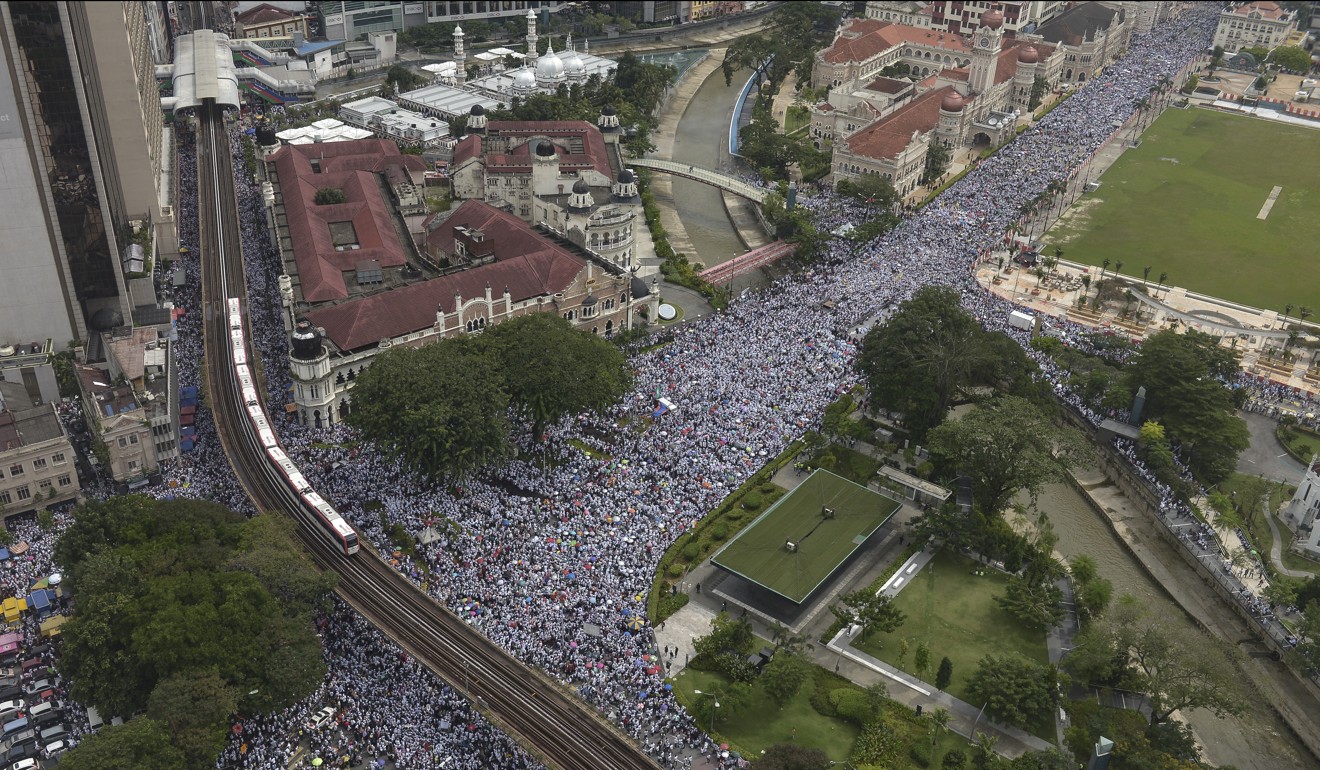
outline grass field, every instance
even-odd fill
[[[958,554],[942,551],[928,563],[911,583],[897,594],[892,604],[907,615],[904,624],[893,633],[874,633],[851,640],[855,647],[889,664],[915,675],[912,652],[899,661],[900,641],[907,638],[912,651],[920,642],[926,642],[930,651],[930,666],[923,679],[933,682],[941,658],[948,657],[953,665],[952,679],[946,691],[959,699],[967,700],[966,688],[981,659],[986,655],[1019,656],[1040,664],[1049,663],[1044,631],[1028,628],[995,602],[994,597],[1004,592],[1007,577]],[[1054,731],[1052,723],[1033,727],[1032,732],[1053,741]],[[978,569],[986,572],[982,577],[971,573]]]
[[[712,557],[712,562],[759,584],[795,602],[801,602],[898,509],[898,504],[878,494],[826,471],[816,470],[798,487],[782,498]],[[785,541],[798,542],[798,550],[792,554],[785,549]],[[823,506],[835,510],[833,519],[821,516]]]
[[[1150,283],[1166,271],[1171,285],[1252,306],[1282,311],[1289,304],[1320,310],[1320,280],[1313,280],[1316,246],[1320,239],[1320,131],[1265,120],[1198,109],[1169,109],[1145,131],[1140,148],[1128,149],[1103,176],[1099,191],[1082,196],[1069,214],[1045,236],[1049,252],[1062,247],[1065,259],[1098,266],[1106,259],[1124,262],[1123,274],[1141,279],[1143,267],[1151,266]],[[1256,218],[1275,185],[1283,189],[1265,221]]]

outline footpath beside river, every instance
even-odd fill
[[[1210,761],[1219,764],[1230,763],[1242,768],[1313,767],[1320,756],[1320,696],[1315,687],[1299,678],[1281,662],[1272,659],[1254,627],[1239,615],[1235,607],[1218,595],[1208,579],[1189,565],[1179,546],[1170,542],[1155,513],[1145,502],[1123,490],[1132,479],[1114,478],[1125,473],[1108,463],[1106,468],[1074,473],[1074,485],[1155,584],[1199,626],[1239,647],[1246,655],[1241,670],[1251,693],[1251,709],[1270,708],[1292,732],[1292,736],[1276,736],[1282,740],[1270,740],[1268,735],[1252,736],[1241,730],[1226,729],[1231,723],[1199,711],[1188,715]],[[1286,757],[1288,744],[1309,752],[1309,756]]]

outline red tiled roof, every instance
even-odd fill
[[[450,166],[455,169],[465,161],[481,155],[482,141],[480,134],[469,134],[457,143],[454,148],[452,162]]]
[[[1240,6],[1232,12],[1237,15],[1247,16],[1253,12],[1259,13],[1263,18],[1275,20],[1279,20],[1287,16],[1287,12],[1274,2],[1267,0],[1263,0],[1259,2],[1255,2]]]
[[[267,3],[263,3],[236,15],[235,19],[237,23],[244,25],[260,25],[295,19],[299,15],[292,12]]]
[[[602,135],[597,127],[586,121],[489,121],[487,127],[487,135],[505,137],[546,137],[555,145],[561,170],[585,170],[591,168],[608,177],[612,176],[607,149]],[[486,156],[487,170],[492,172],[498,166],[530,167],[531,142],[525,142],[505,155],[490,154]],[[583,153],[570,153],[566,145],[571,138],[581,140]]]
[[[882,118],[862,129],[845,140],[851,153],[858,156],[877,159],[888,159],[896,157],[910,142],[914,132],[926,133],[934,128],[938,122],[940,105],[944,96],[954,90],[950,85],[927,91],[905,107]]]
[[[954,33],[911,27],[873,19],[853,19],[845,24],[829,48],[821,53],[825,61],[836,64],[866,61],[883,52],[904,44],[916,44],[964,53],[971,50],[967,39]]]
[[[520,219],[477,200],[466,200],[448,219],[427,236],[427,241],[451,252],[457,226],[482,230],[485,244],[494,251],[495,262],[375,295],[313,310],[306,315],[314,325],[325,328],[326,336],[342,350],[352,350],[433,326],[437,307],[448,313],[455,311],[455,292],[465,300],[483,296],[488,285],[497,301],[507,286],[514,303],[539,296],[552,295],[566,289],[585,267],[585,261],[536,231]]]
[[[358,262],[375,259],[385,268],[403,266],[409,254],[396,233],[391,204],[385,198],[374,174],[392,165],[415,166],[402,157],[395,142],[379,139],[285,146],[274,155],[293,250],[304,299],[309,303],[348,298],[343,272],[354,270]],[[360,249],[336,251],[330,232],[330,223],[352,222]],[[318,205],[313,201],[317,191],[327,187],[343,190],[346,200],[343,204]],[[321,173],[314,173],[311,162],[318,159]]]

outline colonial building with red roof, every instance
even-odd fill
[[[295,32],[301,33],[305,39],[309,33],[306,15],[292,12],[269,3],[263,3],[235,15],[236,37],[249,39],[278,38],[292,37]]]
[[[1057,83],[1064,56],[1057,45],[1006,37],[1001,13],[992,10],[980,15],[985,24],[970,38],[939,30],[904,27],[882,20],[855,20],[843,28],[833,47],[818,57],[817,64],[832,62],[864,76],[832,85],[827,102],[814,106],[809,130],[819,146],[832,143],[834,180],[867,174],[882,174],[904,197],[915,190],[925,169],[925,157],[933,141],[951,149],[971,144],[997,144],[1012,137],[1018,116],[1032,109],[1032,93],[1038,82]],[[877,40],[894,46],[886,52],[874,54],[865,66],[853,57],[879,50]],[[896,76],[874,75],[875,66]]]
[[[1236,3],[1229,6],[1221,12],[1213,44],[1220,46],[1227,52],[1232,53],[1244,47],[1262,47],[1271,49],[1282,44],[1287,36],[1296,26],[1297,11],[1285,9],[1271,0],[1257,0],[1256,2]]]
[[[635,274],[596,257],[545,227],[529,225],[513,214],[477,200],[467,200],[451,212],[435,215],[427,222],[421,245],[430,261],[444,268],[440,276],[386,291],[312,308],[300,321],[301,334],[316,338],[315,344],[295,344],[290,364],[295,378],[294,400],[299,418],[304,424],[321,425],[338,423],[350,410],[353,381],[380,351],[396,345],[418,346],[449,337],[479,333],[510,318],[538,312],[555,312],[585,331],[608,335],[631,326],[639,315],[654,320],[658,295]]]
[[[484,112],[469,116],[468,127],[471,132],[456,145],[450,173],[454,198],[478,199],[503,209],[529,223],[543,224],[582,247],[624,269],[640,266],[640,255],[654,252],[648,228],[639,225],[644,217],[634,173],[625,167],[618,145],[620,129],[614,109],[606,106],[595,126],[586,121],[485,121]]]
[[[274,166],[280,208],[287,226],[282,238],[286,258],[291,255],[293,264],[287,271],[293,279],[294,302],[314,303],[346,299],[353,293],[359,265],[372,262],[377,270],[398,271],[405,267],[412,252],[396,216],[397,201],[414,196],[426,166],[419,157],[400,154],[396,143],[382,139],[362,140],[285,146],[267,158]],[[333,196],[338,202],[317,202],[318,194]]]

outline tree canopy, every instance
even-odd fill
[[[755,770],[826,770],[832,765],[829,758],[822,749],[805,747],[794,743],[775,744],[764,750],[760,757],[755,760],[752,766]]]
[[[959,419],[946,422],[929,433],[931,452],[942,460],[954,464],[971,479],[974,501],[985,516],[991,516],[1003,510],[1019,491],[1025,490],[1034,498],[1047,483],[1062,480],[1066,472],[1088,456],[1088,447],[1076,431],[1058,426],[1038,407],[1025,399],[1014,396],[1003,396],[977,408]]]
[[[1145,419],[1160,422],[1169,438],[1183,446],[1189,467],[1204,483],[1213,484],[1226,478],[1235,468],[1238,454],[1249,445],[1250,438],[1245,421],[1235,414],[1234,392],[1225,384],[1238,374],[1238,361],[1234,352],[1219,345],[1217,338],[1192,330],[1182,335],[1167,329],[1148,338],[1126,368],[1124,381],[1129,393],[1133,394],[1143,385],[1146,390]]]
[[[335,580],[332,574],[317,574],[292,541],[292,521],[263,516],[248,520],[211,502],[192,500],[160,501],[135,495],[81,505],[75,521],[56,544],[55,559],[65,567],[69,587],[78,597],[76,612],[63,629],[64,645],[58,668],[70,680],[72,696],[108,714],[127,715],[147,711],[143,724],[113,732],[114,741],[84,743],[75,752],[93,755],[97,746],[113,746],[133,757],[134,746],[153,746],[159,730],[190,767],[210,767],[223,744],[228,719],[240,706],[249,712],[286,708],[314,691],[326,674],[312,618],[324,606]]]
[[[1051,666],[1043,666],[1015,656],[996,656],[990,655],[981,660],[976,671],[968,682],[968,694],[973,703],[985,703],[987,712],[1012,725],[1026,727],[1050,714],[1058,702],[1057,672]]]
[[[188,767],[182,750],[173,743],[170,732],[161,723],[146,717],[138,717],[121,725],[107,726],[94,734],[84,737],[76,747],[60,756],[59,767],[63,770],[183,770]]]
[[[533,313],[496,325],[479,336],[446,339],[420,348],[395,347],[382,353],[357,379],[349,422],[379,447],[420,471],[461,478],[485,466],[499,464],[511,455],[509,412],[524,415],[538,437],[547,425],[565,416],[586,411],[602,411],[623,396],[631,385],[631,373],[619,348],[608,341],[577,329],[553,313]]]
[[[1311,70],[1311,53],[1299,46],[1281,46],[1276,48],[1270,53],[1269,60],[1280,67],[1291,71],[1305,73]]]
[[[1176,710],[1203,707],[1219,716],[1240,714],[1247,702],[1234,662],[1240,655],[1235,647],[1203,632],[1176,628],[1163,618],[1154,616],[1133,597],[1125,596],[1100,620],[1091,624],[1078,635],[1075,647],[1066,662],[1071,671],[1093,684],[1121,683],[1129,689],[1148,693],[1151,701],[1151,723],[1162,723]]]
[[[540,437],[547,426],[563,417],[587,411],[602,412],[621,398],[631,386],[631,375],[625,358],[618,346],[603,338],[574,329],[568,321],[553,313],[535,313],[504,322],[483,335],[501,362],[512,404],[530,418],[534,436]]]
[[[459,337],[444,340],[418,348],[394,347],[376,356],[371,366],[358,376],[354,390],[353,409],[346,421],[381,449],[414,468],[429,474],[446,474],[461,478],[483,466],[497,464],[508,458],[512,451],[507,414],[510,401],[499,362],[477,338]]]

